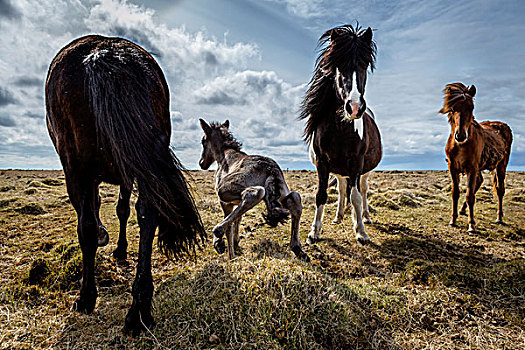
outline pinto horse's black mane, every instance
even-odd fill
[[[242,143],[236,140],[236,139],[230,131],[219,122],[211,122],[209,126],[213,129],[219,130],[220,131],[222,136],[223,136],[223,145],[225,149],[233,149],[236,151],[240,151],[242,146]]]
[[[320,53],[316,61],[316,67],[315,72],[309,84],[309,88],[301,105],[301,110],[299,119],[308,119],[304,134],[305,141],[309,142],[321,119],[327,115],[336,111],[341,103],[337,100],[334,85],[334,79],[336,68],[344,73],[354,71],[359,67],[365,67],[370,66],[371,71],[375,69],[376,47],[375,42],[367,43],[360,36],[366,31],[357,24],[355,28],[351,25],[344,25],[327,30],[319,39],[318,46]]]

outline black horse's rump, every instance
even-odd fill
[[[133,291],[133,303],[126,318],[125,329],[136,334],[142,329],[153,325],[150,309],[153,286],[151,275],[151,251],[155,230],[159,229],[158,241],[160,248],[166,255],[178,257],[184,252],[192,250],[205,235],[201,220],[182,173],[182,166],[169,147],[171,132],[169,105],[169,90],[161,69],[151,55],[139,46],[125,39],[96,36],[87,36],[75,40],[60,51],[50,65],[46,83],[46,106],[48,131],[59,155],[64,170],[69,196],[78,216],[78,235],[83,256],[82,284],[79,297],[74,304],[75,309],[88,313],[93,312],[97,295],[94,274],[97,235],[104,229],[99,217],[100,199],[98,187],[101,182],[117,183],[121,188],[117,211],[120,223],[119,241],[114,257],[126,258],[126,225],[129,214],[130,194],[135,185],[138,190],[137,215],[140,231],[139,259]]]

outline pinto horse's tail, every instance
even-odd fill
[[[85,86],[96,124],[99,146],[106,150],[117,168],[125,186],[132,188],[135,181],[140,195],[152,206],[158,210],[158,241],[161,251],[169,257],[179,257],[182,253],[194,250],[195,245],[205,238],[205,233],[201,219],[182,173],[183,167],[169,147],[170,124],[169,107],[169,91],[161,69],[149,54],[137,46],[128,45],[124,48],[113,47],[106,50],[99,50],[88,55],[84,61],[86,75]]]

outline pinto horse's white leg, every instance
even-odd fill
[[[370,218],[369,208],[367,199],[368,183],[368,179],[370,174],[369,172],[362,175],[361,174],[360,185],[360,190],[362,197],[362,207],[363,211],[362,215],[364,220],[364,223],[369,224],[373,223],[372,222]]]
[[[356,238],[359,243],[363,244],[367,243],[370,239],[368,235],[366,234],[365,229],[362,218],[362,197],[357,188],[357,182],[351,188],[351,200],[355,215],[354,216],[354,229],[356,233]]]
[[[307,243],[310,244],[316,242],[320,237],[320,232],[322,225],[322,221],[324,210],[324,204],[316,207],[315,215],[314,220],[312,224],[310,233],[308,234]]]
[[[344,216],[345,204],[346,196],[347,182],[346,178],[343,177],[339,175],[336,175],[338,187],[338,201],[336,214],[333,223],[337,224],[342,222]]]

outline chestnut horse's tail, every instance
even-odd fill
[[[206,235],[198,212],[183,175],[181,164],[169,147],[170,124],[169,113],[169,91],[162,72],[152,57],[140,48],[132,46],[121,52],[101,51],[88,55],[84,61],[86,75],[85,86],[97,127],[98,146],[108,152],[125,185],[131,189],[136,181],[140,195],[152,206],[158,210],[158,224],[159,230],[158,241],[160,249],[169,257],[179,257],[181,253],[191,251]]]

